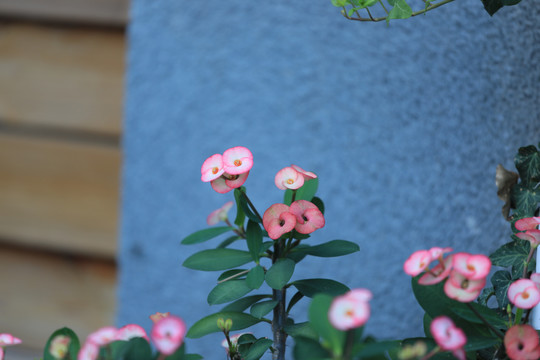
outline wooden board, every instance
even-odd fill
[[[8,349],[6,360],[13,359],[10,355],[11,349],[16,353],[28,353],[28,349],[43,349],[47,339],[56,329],[67,326],[73,329],[83,341],[89,333],[105,325],[114,325],[114,315],[116,300],[116,267],[113,263],[93,261],[19,250],[7,247],[0,247],[0,283],[2,287],[0,294],[0,329],[21,338],[23,343],[18,352],[15,347]]]
[[[0,120],[11,124],[49,126],[94,133],[119,135],[121,131],[124,63],[124,33],[120,31],[109,31],[92,29],[55,27],[10,23],[0,23]],[[18,4],[21,0],[14,1],[10,0],[2,2]]]
[[[0,241],[67,252],[77,253],[114,259],[116,253],[119,192],[119,176],[121,157],[120,151],[118,147],[8,135],[0,134]]]
[[[117,26],[126,24],[128,20],[128,16],[129,0],[0,0],[0,16],[6,16],[31,19],[61,21],[72,23],[85,23],[111,25]]]

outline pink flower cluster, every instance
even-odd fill
[[[540,243],[540,230],[537,228],[540,223],[540,217],[529,217],[516,221],[515,225],[516,229],[523,232],[516,233],[516,236],[531,243],[531,248],[536,248]]]
[[[504,344],[508,357],[512,360],[533,360],[540,359],[540,340],[537,331],[529,325],[514,325],[505,333],[504,340]]]
[[[433,319],[430,326],[430,330],[437,345],[444,351],[451,351],[456,358],[460,360],[466,360],[466,354],[464,349],[467,339],[463,330],[457,327],[449,317],[445,316],[440,316]]]
[[[474,255],[464,252],[453,254],[443,259],[443,255],[453,250],[450,248],[443,248],[435,247],[428,250],[420,250],[413,253],[404,263],[404,271],[411,276],[416,276],[425,271],[425,274],[419,279],[418,283],[424,285],[432,285],[447,279],[444,286],[444,291],[448,297],[461,302],[470,302],[476,299],[479,295],[486,283],[486,278],[491,269],[491,261],[486,255]],[[430,269],[429,266],[434,260],[438,260],[438,264]]]
[[[145,330],[137,324],[130,324],[118,329],[111,326],[104,327],[90,334],[81,348],[78,355],[78,360],[97,360],[100,348],[114,341],[121,340],[127,341],[136,337],[141,337],[150,341]],[[171,355],[182,345],[187,329],[185,324],[181,318],[166,313],[159,316],[154,315],[150,318],[155,322],[151,331],[151,338],[153,343],[161,354]]]
[[[291,165],[290,167],[286,167],[282,169],[276,174],[275,179],[275,184],[278,188],[282,190],[293,189],[297,189],[303,186],[304,182],[311,179],[318,178],[314,173],[306,171],[298,166],[296,165]]]
[[[539,303],[540,303],[540,273],[533,273],[529,279],[520,279],[513,282],[509,287],[507,293],[508,298],[510,302],[519,308],[526,309],[531,309]]]
[[[315,204],[305,200],[296,200],[289,206],[280,203],[274,204],[267,209],[263,215],[263,226],[268,233],[270,238],[275,240],[279,238],[284,234],[294,229],[301,234],[308,234],[320,228],[324,227],[325,222],[324,216]]]
[[[337,297],[333,300],[329,310],[328,317],[329,321],[336,329],[344,331],[360,327],[366,323],[370,316],[370,307],[368,302],[372,297],[372,293],[366,289],[353,289],[345,294]]]
[[[22,343],[21,339],[18,338],[8,333],[0,333],[0,360],[3,360],[5,355],[4,348],[6,346],[16,345]]]
[[[249,172],[253,165],[253,157],[251,151],[244,147],[239,146],[228,149],[223,154],[215,154],[205,160],[201,168],[201,180],[204,182],[210,182],[213,189],[219,193],[226,193],[243,185],[247,179]]]

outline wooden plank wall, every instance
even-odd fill
[[[10,347],[6,360],[37,358],[48,337],[57,327],[70,326],[84,339],[88,333],[102,326],[114,324],[116,284],[116,257],[121,157],[120,149],[125,42],[124,29],[127,19],[127,0],[0,0],[0,287],[0,332],[10,332],[23,339],[23,346]]]

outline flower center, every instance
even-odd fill
[[[467,289],[469,285],[469,281],[470,280],[466,279],[462,281],[461,286],[462,289]]]
[[[522,298],[524,299],[528,299],[530,295],[529,294],[528,292],[523,292],[522,294]]]
[[[473,265],[469,264],[468,263],[467,268],[469,271],[474,271],[475,269],[475,267]]]
[[[354,312],[350,309],[346,311],[345,315],[348,317],[352,317],[354,316]]]
[[[234,165],[237,166],[237,167],[242,165],[242,161],[238,159],[236,160],[234,160]]]
[[[304,215],[302,215],[303,220],[307,222],[308,221],[310,220]]]
[[[289,178],[290,179],[287,179],[286,183],[289,184],[289,185],[294,183],[294,180]]]
[[[284,220],[280,220],[279,225],[280,227],[284,226],[285,222]]]
[[[213,167],[212,170],[212,174],[217,174],[219,170],[218,167]]]

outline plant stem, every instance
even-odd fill
[[[523,278],[528,278],[528,270],[529,264],[535,252],[536,248],[531,246],[531,248],[524,266],[522,277]]]
[[[226,224],[232,228],[233,228],[233,232],[235,233],[240,237],[244,239],[245,239],[245,234],[238,229],[233,226],[230,222],[229,219],[226,219],[225,222]]]
[[[352,349],[354,344],[355,336],[355,330],[353,329],[347,331],[346,336],[345,347],[343,359],[346,360],[351,360],[352,358]]]
[[[469,303],[466,303],[466,304],[469,308],[484,324],[490,328],[493,333],[499,337],[499,338],[504,339],[504,334],[499,330],[495,328]]]
[[[243,190],[241,193],[245,198],[248,204],[248,205],[254,213],[259,219],[262,224],[262,218],[251,201],[247,195]]]
[[[414,12],[412,12],[411,17],[412,17],[423,14],[429,11],[439,7],[446,4],[455,1],[453,0],[444,0],[440,2],[435,4],[432,4],[426,8],[425,9]],[[377,22],[382,21],[387,19],[387,16],[375,18],[365,18],[358,16],[360,17],[352,17],[348,16],[346,11],[342,12],[343,16],[350,20],[361,21],[367,22],[368,21]]]
[[[272,292],[272,299],[278,301],[278,305],[274,308],[273,313],[272,330],[275,350],[272,354],[272,360],[285,360],[285,351],[287,334],[285,333],[284,328],[287,317],[286,306],[286,287],[279,290],[273,289]],[[284,245],[280,239],[274,243],[274,253],[272,259],[273,264],[279,259]]]

